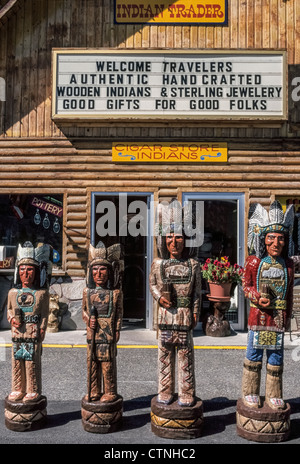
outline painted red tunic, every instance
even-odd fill
[[[271,304],[268,308],[264,308],[258,304],[261,294],[258,287],[261,274],[261,268],[262,260],[254,256],[249,256],[245,263],[245,270],[243,278],[243,288],[245,295],[250,301],[250,311],[248,321],[248,329],[253,330],[267,330],[279,332],[284,332],[286,329],[292,312],[293,298],[294,270],[294,262],[290,259],[282,260],[285,277],[285,290],[283,299],[277,301],[283,305],[280,311],[277,310],[275,305]],[[281,324],[278,324],[278,313],[281,319]]]

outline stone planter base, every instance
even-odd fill
[[[99,401],[87,401],[85,397],[81,400],[81,407],[82,423],[84,430],[88,432],[102,434],[115,432],[115,431],[119,430],[122,424],[123,414],[123,399],[120,395],[115,402],[107,403],[102,403]]]
[[[42,428],[46,424],[47,418],[47,400],[45,396],[41,396],[39,400],[26,403],[19,401],[9,401],[7,396],[5,399],[5,424],[8,429],[19,432],[35,430]]]
[[[265,403],[264,402],[262,407],[255,409],[246,406],[241,398],[237,401],[237,434],[242,437],[250,441],[269,443],[273,443],[285,441],[288,439],[290,432],[290,406],[287,402],[285,410],[274,410]]]
[[[154,434],[163,438],[178,439],[193,439],[201,436],[203,425],[203,406],[202,401],[198,398],[196,398],[196,402],[194,406],[189,407],[179,406],[177,400],[168,405],[159,403],[156,395],[151,402],[151,429]]]

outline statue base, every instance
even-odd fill
[[[230,297],[224,297],[222,300],[221,298],[215,299],[209,295],[207,296],[211,303],[210,307],[213,313],[208,316],[205,322],[205,334],[209,336],[216,337],[225,337],[231,335],[231,329],[229,321],[225,318],[225,312],[229,309],[230,305]]]
[[[27,402],[17,401],[10,401],[7,396],[5,399],[5,424],[8,429],[19,432],[37,430],[41,428],[46,424],[47,418],[47,400],[45,396],[41,396],[38,400],[34,401]]]
[[[151,431],[156,435],[160,437],[174,439],[193,439],[201,436],[203,425],[203,402],[198,398],[193,406],[179,406],[176,396],[171,404],[166,405],[157,401],[157,396],[151,400]]]
[[[99,401],[88,401],[85,396],[81,402],[81,409],[82,423],[84,430],[88,432],[102,434],[115,432],[121,427],[123,415],[123,398],[120,395],[114,402],[106,403],[102,403]]]
[[[286,408],[282,410],[275,410],[270,407],[264,402],[261,408],[253,408],[246,406],[241,397],[237,403],[237,411],[236,415],[237,419],[237,434],[242,437],[250,441],[269,443],[281,442],[288,439],[290,431],[290,405],[286,402]]]
[[[229,323],[227,320],[223,320],[216,317],[212,315],[210,315],[207,320],[207,324],[205,328],[205,333],[207,336],[218,337],[223,337],[230,336],[231,334],[231,328]]]

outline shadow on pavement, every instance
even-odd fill
[[[134,398],[130,400],[125,400],[123,406],[124,412],[141,409],[149,408],[150,411],[152,397],[157,396],[155,395],[148,395],[146,396],[145,396]]]
[[[218,397],[208,400],[203,400],[203,404],[204,414],[207,412],[216,411],[227,408],[231,407],[236,406],[237,400],[230,400],[224,397]]]
[[[48,414],[47,417],[47,422],[45,428],[50,428],[62,426],[70,422],[74,421],[81,420],[81,412],[80,407],[78,410],[70,412],[65,412],[54,414]]]
[[[150,425],[150,414],[151,413],[147,412],[146,413],[138,414],[130,416],[123,416],[123,422],[122,429],[125,430],[131,430],[141,428],[148,424]]]

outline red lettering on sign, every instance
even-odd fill
[[[177,17],[175,18],[224,18],[224,13],[221,8],[221,5],[215,4],[206,4],[208,5],[201,4],[197,4],[197,11],[192,4],[188,8],[183,4],[178,3],[169,6],[168,10],[171,18]]]

